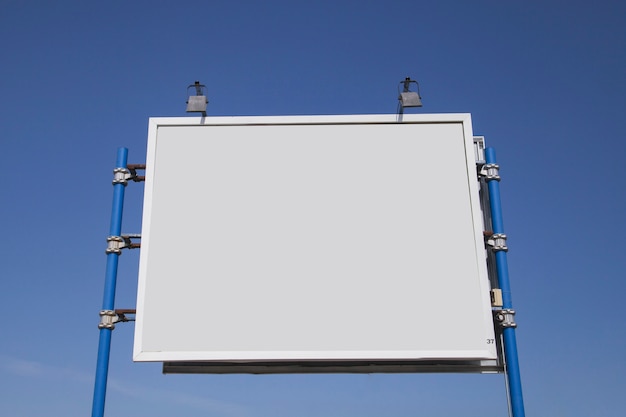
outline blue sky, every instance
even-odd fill
[[[185,116],[186,86],[198,79],[209,87],[209,115],[375,114],[396,112],[397,83],[408,75],[420,81],[425,113],[471,112],[475,134],[485,135],[488,145],[496,148],[501,168],[505,230],[509,238],[509,258],[526,413],[533,416],[609,416],[621,414],[626,366],[626,331],[621,317],[626,286],[625,223],[626,5],[620,1],[440,1],[436,2],[404,1],[158,1],[58,2],[1,0],[0,5],[0,84],[1,158],[4,177],[0,211],[2,220],[0,310],[4,319],[0,347],[0,414],[10,416],[82,416],[90,414],[105,263],[104,247],[110,219],[112,170],[118,146],[129,147],[129,163],[144,163],[149,116]],[[132,364],[133,323],[114,330],[106,415],[251,417],[260,416],[503,416],[507,411],[502,375],[368,375],[258,376],[162,375],[159,364]],[[138,252],[125,252],[120,261],[116,307],[131,308],[135,306]],[[137,234],[141,227],[142,185],[128,185],[123,231]]]

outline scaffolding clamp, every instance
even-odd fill
[[[513,309],[504,309],[500,310],[493,310],[495,321],[503,328],[516,328],[517,326],[514,320],[515,312]]]
[[[100,322],[98,326],[99,329],[106,329],[113,330],[115,327],[116,320],[118,317],[114,310],[103,310],[99,312],[100,318]]]
[[[142,247],[140,243],[133,243],[131,239],[140,239],[142,235],[138,234],[128,234],[120,236],[111,236],[107,237],[107,245],[106,254],[110,254],[112,253],[120,255],[123,254],[121,250],[125,248],[130,249],[134,249]]]
[[[125,247],[125,243],[123,238],[120,236],[111,236],[107,237],[107,247],[106,251],[105,251],[107,255],[112,253],[116,254],[121,255],[121,249]]]
[[[494,180],[499,181],[500,181],[499,170],[499,165],[497,164],[493,164],[489,163],[491,164],[484,164],[481,169],[480,171],[480,175],[486,179],[488,181]]]
[[[141,176],[137,174],[137,170],[146,170],[146,164],[128,164],[127,167],[118,167],[113,170],[114,178],[112,182],[114,184],[123,184],[125,187],[130,179],[135,182],[140,182],[145,181],[145,176]]]
[[[491,247],[494,252],[501,251],[508,251],[508,248],[506,244],[507,236],[502,233],[495,233],[488,237],[487,242],[486,240],[487,245],[491,246]]]
[[[112,180],[113,185],[120,184],[127,185],[127,181],[131,178],[131,172],[126,168],[122,167],[118,167],[113,170],[114,177],[113,182]]]

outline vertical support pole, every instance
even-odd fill
[[[525,417],[520,374],[515,329],[514,327],[505,327],[503,330],[504,347],[509,391],[512,415],[514,417]],[[492,226],[494,234],[503,234],[504,232],[499,185],[499,178],[487,178],[490,200],[490,204],[492,220]],[[495,253],[496,265],[499,285],[502,292],[503,309],[512,309],[512,301],[509,280],[507,257],[506,251],[502,250]],[[496,154],[493,148],[485,148],[486,164],[496,164]]]
[[[103,417],[104,413],[111,343],[112,329],[100,326],[100,330],[96,372],[92,411],[92,417]],[[115,252],[107,251],[107,257],[104,292],[102,310],[107,311],[114,310],[115,295],[117,275],[119,255],[119,251]],[[109,236],[121,236],[121,229],[124,197],[126,181],[114,181],[114,191]],[[127,170],[127,164],[128,148],[119,148],[117,153],[116,170],[122,169]]]

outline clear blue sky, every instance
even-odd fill
[[[105,240],[110,222],[112,171],[118,146],[129,147],[131,163],[144,163],[149,116],[185,116],[186,86],[197,79],[208,86],[210,115],[371,114],[396,112],[397,83],[407,75],[419,80],[424,104],[421,113],[472,112],[475,132],[496,148],[501,167],[505,230],[509,237],[509,260],[527,416],[613,416],[623,414],[626,337],[623,308],[626,285],[625,227],[626,4],[616,0],[596,1],[290,1],[19,1],[1,0],[0,5],[0,136],[3,185],[0,212],[3,235],[0,250],[2,332],[0,338],[0,414],[9,417],[90,415],[105,266]],[[420,375],[162,376],[159,364],[134,364],[131,360],[133,323],[114,330],[106,415],[251,417],[262,416],[501,416],[507,414],[503,375]],[[120,261],[117,308],[135,307],[138,253],[125,252]],[[142,185],[128,186],[123,232],[140,232]]]

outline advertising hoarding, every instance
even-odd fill
[[[263,372],[285,364],[294,367],[337,364],[364,371],[378,364],[395,364],[393,369],[462,363],[491,363],[497,356],[493,326],[471,122],[469,114],[404,115],[401,121],[396,115],[177,118],[150,119],[134,354],[134,360],[188,364],[195,369],[219,365],[220,372],[228,372],[228,364],[238,364],[233,369]]]

